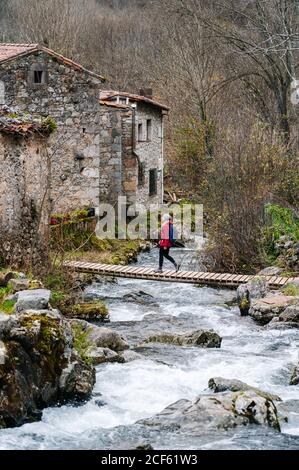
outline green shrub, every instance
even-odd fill
[[[7,314],[11,314],[13,312],[14,308],[14,306],[16,302],[15,300],[5,300],[1,303],[0,304],[0,311],[1,311]]]
[[[299,240],[299,220],[291,209],[287,208],[274,204],[266,204],[266,214],[270,216],[271,221],[269,226],[267,229],[268,233],[274,241],[278,240],[281,236],[285,235],[290,237],[290,239]]]
[[[12,293],[12,287],[9,285],[5,287],[1,287],[0,290],[0,302],[2,302],[4,298],[8,295]]]
[[[84,331],[81,325],[74,324],[73,326],[72,324],[72,329],[74,337],[74,343],[73,345],[75,349],[79,354],[82,359],[86,364],[91,365],[92,363],[92,359],[87,355],[87,351],[92,347],[92,343],[88,340],[88,331]]]

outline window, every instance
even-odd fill
[[[128,103],[128,98],[124,97],[120,97],[119,99],[119,103],[123,105],[127,105]]]
[[[31,67],[29,71],[28,80],[29,86],[34,87],[38,87],[38,86],[46,84],[48,81],[48,74],[46,64],[40,63],[36,63],[31,66]]]
[[[138,125],[138,141],[142,141],[143,139],[143,125],[144,124],[140,123]]]
[[[157,194],[157,169],[151,169],[149,172],[149,196],[153,196]]]
[[[152,139],[152,121],[153,120],[149,119],[147,121],[147,141],[151,141]]]
[[[34,84],[40,84],[44,83],[44,79],[43,81],[44,76],[44,72],[41,70],[35,70],[34,73]]]

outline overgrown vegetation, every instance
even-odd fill
[[[0,302],[0,311],[1,311],[7,314],[11,314],[13,312],[14,308],[14,306],[16,302],[15,300],[2,300],[4,301]]]
[[[285,236],[291,239],[295,240],[299,240],[299,215],[296,215],[295,211],[289,208],[283,207],[276,204],[267,204],[265,208],[267,216],[269,214],[270,220],[267,229],[269,235],[272,239],[272,241],[277,241],[280,237]]]
[[[82,359],[87,365],[91,365],[92,363],[92,359],[88,356],[87,351],[91,349],[92,345],[92,344],[88,339],[88,330],[86,331],[85,332],[81,325],[76,324],[72,324],[72,329],[74,337],[74,343],[73,345],[75,349],[79,354]]]
[[[289,284],[283,288],[282,291],[284,295],[289,296],[299,296],[299,286],[293,284]]]

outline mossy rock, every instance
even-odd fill
[[[68,309],[67,316],[78,319],[89,320],[109,321],[109,313],[107,308],[105,304],[100,301],[90,303],[79,303],[72,306]]]
[[[28,289],[30,290],[39,289],[43,289],[44,287],[42,282],[38,280],[34,279],[29,281],[29,285]]]

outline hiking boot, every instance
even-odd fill
[[[162,273],[162,271],[163,273],[162,268],[159,268],[155,270],[154,273]]]

